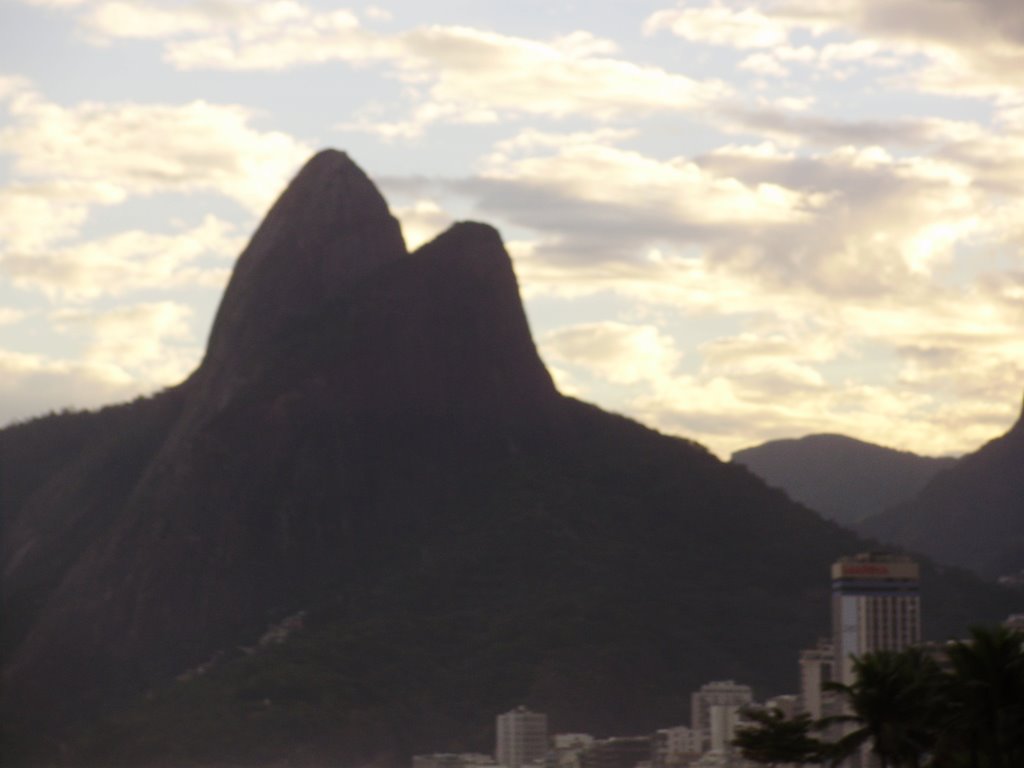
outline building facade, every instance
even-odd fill
[[[508,768],[521,768],[527,764],[543,762],[548,751],[548,732],[547,715],[529,710],[522,705],[512,710],[498,716],[496,720],[496,757],[497,763]]]
[[[919,565],[908,556],[877,553],[864,553],[839,559],[832,567],[832,597],[833,643],[835,659],[834,677],[847,684],[853,681],[852,657],[884,650],[898,651],[921,642]]]
[[[918,564],[908,556],[879,553],[863,553],[843,558],[832,565],[833,677],[844,684],[851,684],[855,680],[853,658],[881,651],[899,651],[921,643],[921,620]],[[877,763],[866,744],[859,752],[842,763],[843,768],[874,768]],[[840,726],[838,736],[848,733],[853,726]]]
[[[678,726],[670,728],[660,729],[653,734],[652,739],[651,760],[653,768],[672,768],[676,766],[685,766],[701,755],[701,748],[699,734],[689,727],[683,726]]]
[[[712,708],[719,708],[716,720],[720,726],[717,730],[721,730],[722,723],[735,721],[735,712],[753,702],[753,693],[750,686],[738,684],[731,680],[707,683],[691,695],[691,725],[699,740],[701,752],[710,749],[712,745]]]
[[[497,768],[493,756],[474,753],[436,753],[416,755],[412,757],[412,768]]]
[[[832,641],[823,637],[815,647],[801,651],[799,659],[800,679],[799,709],[817,720],[827,715],[835,714],[830,704],[834,697],[822,690],[823,685],[833,679],[834,653]]]
[[[616,737],[595,741],[582,752],[580,762],[581,768],[634,768],[639,763],[649,761],[651,756],[651,736],[637,736],[635,737]]]

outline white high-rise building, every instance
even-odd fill
[[[529,763],[543,762],[548,750],[548,736],[547,715],[529,710],[522,705],[512,710],[498,716],[496,720],[496,758],[498,763],[506,768],[521,768]]]
[[[877,553],[864,553],[839,559],[832,567],[832,601],[833,641],[835,660],[834,676],[846,685],[853,681],[852,657],[884,650],[898,651],[921,642],[919,582],[919,565],[908,556]]]
[[[712,740],[712,724],[711,711],[713,707],[733,708],[737,710],[753,702],[752,690],[749,686],[738,684],[731,680],[707,683],[691,695],[691,719],[692,729],[698,736],[701,751],[709,750]],[[728,720],[727,714],[719,714],[720,725]]]
[[[863,553],[843,558],[832,565],[832,606],[834,663],[833,677],[846,685],[855,681],[853,658],[880,651],[899,651],[921,643],[919,580],[919,565],[908,556],[878,553]],[[859,752],[842,763],[843,768],[874,768],[876,761],[866,744]],[[839,726],[839,734],[849,732],[851,725]]]
[[[833,679],[834,653],[832,642],[825,638],[819,639],[817,647],[801,651],[799,660],[800,672],[800,686],[799,709],[817,720],[827,715],[836,714],[832,711],[830,702],[834,699],[834,695],[823,692],[822,686]]]

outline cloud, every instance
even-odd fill
[[[893,154],[880,147],[842,147],[810,155],[769,143],[724,146],[702,157],[659,159],[615,147],[631,135],[613,131],[560,134],[526,132],[497,146],[477,177],[453,185],[489,215],[534,235],[508,242],[526,296],[559,299],[612,295],[636,309],[657,307],[669,316],[643,326],[650,339],[668,338],[679,316],[699,317],[715,324],[730,317],[742,330],[694,345],[685,367],[656,364],[637,373],[625,361],[644,358],[631,326],[595,324],[542,336],[541,348],[576,392],[665,429],[706,441],[720,451],[742,447],[740,443],[826,429],[933,454],[969,450],[1010,422],[1024,376],[1024,254],[1019,193],[985,180],[989,165],[974,156],[991,156],[1000,140],[975,125],[930,123],[934,155]],[[762,185],[785,190],[779,209],[759,219],[740,203]],[[953,283],[950,272],[969,272]]]
[[[1020,72],[1024,70],[1024,8],[1019,3],[1003,0],[947,0],[938,4],[927,0],[849,0],[829,6],[816,0],[787,0],[782,11],[790,17],[814,18],[823,23],[842,26],[861,36],[879,41],[894,53],[906,55],[920,54],[927,58],[927,63],[913,72],[911,79],[916,87],[944,94],[1008,98],[1020,102],[1021,86]]]
[[[31,90],[31,82],[26,78],[20,76],[10,75],[0,75],[0,103],[8,101],[18,94]]]
[[[318,14],[298,2],[258,3],[249,6],[229,23],[225,20],[208,20],[206,30],[195,30],[214,33],[169,40],[164,51],[166,60],[178,69],[275,70],[338,61],[359,64],[402,57],[401,49],[395,40],[377,34],[363,27],[355,14],[345,9]],[[161,12],[150,5],[136,9],[144,27],[146,14]],[[108,25],[103,31],[110,36],[119,36],[118,27]],[[170,32],[164,37],[179,37],[181,33]]]
[[[240,19],[241,7],[232,8],[230,4],[211,4],[173,7],[163,7],[152,4],[128,2],[101,2],[94,5],[86,18],[86,26],[94,33],[102,37],[134,38],[139,39],[157,39],[191,33],[207,33],[220,26]]]
[[[104,311],[66,309],[55,312],[53,320],[59,332],[86,340],[85,354],[74,359],[63,359],[0,349],[0,424],[41,414],[53,408],[54,404],[72,408],[90,408],[148,393],[179,382],[195,367],[201,351],[191,343],[190,308],[171,302],[153,302],[119,307]]]
[[[662,379],[670,375],[682,356],[672,338],[651,325],[638,325],[607,321],[569,326],[547,333],[540,341],[540,348],[545,357],[556,362],[580,367],[613,383],[628,384]]]
[[[421,198],[416,200],[410,205],[393,208],[392,212],[401,223],[404,238],[408,249],[412,251],[427,242],[433,239],[445,229],[452,224],[453,218],[446,212],[433,200]]]
[[[394,14],[390,11],[380,6],[366,6],[363,13],[368,18],[377,21],[390,21],[394,18]]]
[[[83,359],[94,370],[104,371],[108,380],[118,385],[144,390],[179,382],[192,370],[202,351],[193,345],[190,323],[192,311],[188,306],[170,301],[162,301],[116,307],[110,310],[64,309],[56,311],[51,318],[58,332],[89,338]]]
[[[770,48],[784,44],[789,37],[789,25],[751,7],[735,10],[719,2],[706,6],[686,6],[676,9],[659,11],[649,16],[644,25],[644,31],[650,34],[667,29],[677,36],[689,41],[728,46],[742,49],[757,48]]]
[[[31,5],[44,7],[65,8],[69,8],[84,5],[92,0],[22,0],[20,1]]]
[[[778,59],[763,53],[755,53],[749,55],[740,62],[739,68],[749,71],[762,76],[771,77],[785,77],[789,75],[789,69],[781,64]]]
[[[616,319],[545,331],[538,340],[561,385],[664,428],[705,439],[721,452],[733,442],[827,429],[925,451],[965,450],[996,433],[1019,401],[1024,317],[1024,118],[1021,5],[983,0],[755,0],[682,3],[649,16],[643,59],[588,31],[538,38],[452,24],[402,28],[372,9],[330,11],[298,1],[93,2],[67,9],[89,43],[147,40],[173,69],[266,72],[331,64],[372,73],[377,103],[336,119],[381,139],[410,138],[446,124],[487,124],[473,136],[505,136],[463,179],[391,179],[404,204],[396,209],[411,242],[427,239],[469,206],[503,227],[524,290],[545,317],[578,312],[574,299],[588,296],[587,311],[610,300]],[[0,78],[0,105],[10,113],[0,144],[10,154],[13,179],[0,193],[0,245],[7,277],[59,304],[61,328],[90,351],[87,363],[18,358],[42,386],[62,374],[90,391],[151,379],[158,357],[189,359],[186,317],[149,310],[139,322],[159,329],[161,353],[126,346],[127,309],[120,321],[84,304],[96,298],[151,299],[162,283],[219,281],[234,232],[219,220],[81,241],[94,209],[145,195],[215,193],[259,212],[310,150],[292,136],[259,128],[259,114],[233,104],[51,104],[19,78]],[[694,75],[725,67],[742,89]],[[933,98],[935,94],[987,99],[982,104]],[[695,120],[700,151],[681,131]]]
[[[131,291],[187,285],[219,286],[226,277],[224,267],[203,262],[235,255],[241,243],[225,221],[210,217],[184,232],[161,234],[134,229],[112,236],[80,240],[80,234],[95,206],[111,207],[137,196],[214,192],[234,200],[251,213],[262,213],[311,149],[284,133],[258,130],[249,125],[254,115],[244,107],[196,102],[180,105],[88,102],[68,107],[50,102],[22,84],[9,101],[10,124],[0,130],[0,146],[12,159],[13,180],[0,190],[0,268],[17,287],[41,290],[52,298],[79,300]]]
[[[985,231],[985,197],[962,168],[936,158],[894,157],[883,149],[846,147],[813,156],[796,156],[760,145],[750,148],[725,147],[701,158],[655,158],[616,147],[587,134],[563,135],[560,143],[530,132],[499,146],[483,165],[479,176],[455,185],[487,215],[537,232],[532,259],[587,269],[600,262],[638,264],[651,274],[672,268],[689,279],[727,272],[773,290],[780,286],[812,292],[827,292],[836,299],[910,293],[924,289],[929,274],[951,262],[956,246]]]
[[[0,327],[17,324],[19,322],[25,317],[25,312],[11,308],[0,307]]]
[[[375,112],[343,124],[343,128],[369,131],[385,138],[417,137],[428,126],[437,122],[488,123],[521,116],[559,119],[580,116],[603,122],[655,112],[683,112],[704,108],[726,98],[732,90],[721,81],[701,81],[653,66],[644,66],[613,56],[614,44],[582,31],[545,42],[462,27],[435,26],[416,29],[395,37],[395,74],[410,85],[415,96],[407,118],[390,122]]]
[[[189,323],[190,309],[174,302],[152,300],[185,287],[221,287],[227,278],[229,260],[242,244],[234,225],[214,216],[162,232],[134,228],[107,235],[82,236],[95,209],[147,196],[216,193],[242,205],[239,218],[263,211],[311,149],[284,133],[254,128],[255,113],[243,107],[197,101],[182,105],[90,102],[62,106],[46,99],[25,80],[7,78],[0,85],[9,118],[0,130],[0,150],[11,159],[8,183],[0,189],[0,272],[10,289],[38,291],[59,308],[49,316],[49,329],[36,320],[36,332],[63,334],[62,347],[80,349],[77,359],[65,359],[8,350],[1,353],[5,418],[23,418],[53,403],[88,407],[146,392],[180,380],[194,365],[201,351]],[[144,291],[150,301],[109,308],[110,297],[133,298]],[[100,297],[107,299],[101,310],[93,303]]]
[[[805,53],[787,60],[813,65],[818,71],[842,78],[855,69],[903,66],[911,73],[903,78],[906,86],[944,94],[989,97],[1021,102],[1020,72],[1024,70],[1024,6],[1011,0],[780,0],[755,7],[718,2],[696,6],[688,4],[652,13],[644,27],[649,33],[666,30],[685,40],[758,53],[747,58],[747,67],[767,73],[795,49],[792,43],[799,33],[811,33],[811,42],[799,46]]]
[[[947,335],[933,330],[942,313],[921,305],[906,315],[903,339],[916,338],[917,352],[885,337],[885,325],[861,335],[856,328],[806,327],[781,334],[770,328],[717,339],[699,346],[699,370],[644,382],[649,386],[640,392],[620,392],[610,406],[667,430],[707,442],[723,455],[759,441],[819,432],[836,432],[895,447],[933,454],[959,453],[971,450],[1012,424],[1024,374],[1021,342],[1002,337],[1004,326],[963,346],[955,331]],[[899,372],[896,377],[885,371],[874,383],[864,364],[888,358]],[[825,373],[835,366],[858,374],[835,381]],[[883,315],[862,307],[861,318],[871,321]],[[926,347],[929,335],[937,346]],[[984,309],[977,304],[964,312]],[[866,346],[877,346],[868,354]]]
[[[759,441],[824,432],[835,432],[894,447],[910,447],[934,453],[965,450],[973,446],[970,434],[965,437],[963,430],[930,423],[925,416],[936,404],[930,399],[891,388],[848,384],[831,387],[798,387],[795,393],[780,381],[775,392],[767,379],[760,382],[764,387],[759,395],[751,390],[751,381],[693,376],[674,380],[670,388],[635,401],[633,411],[671,431],[690,435],[714,445],[722,457]]]
[[[739,132],[753,133],[761,137],[784,142],[817,144],[832,147],[847,145],[860,146],[897,146],[921,149],[953,140],[973,127],[968,123],[937,118],[912,118],[856,120],[825,116],[804,114],[802,109],[798,111],[778,107],[759,108],[743,105],[731,105],[720,110],[726,127]]]
[[[53,243],[74,236],[87,218],[90,206],[115,204],[126,197],[120,188],[102,182],[86,183],[54,179],[35,183],[17,182],[5,188],[0,188],[0,261],[6,255],[38,252]]]
[[[235,234],[231,225],[213,216],[206,216],[199,226],[176,234],[156,234],[140,230],[127,230],[110,236],[59,247],[9,253],[0,260],[0,268],[17,288],[41,290],[51,298],[79,301],[106,295],[115,296],[146,289],[168,289],[185,285],[220,288],[226,283],[229,271],[226,262],[239,252],[244,242]]]
[[[81,408],[94,407],[131,396],[131,390],[112,381],[105,371],[83,362],[64,360],[51,360],[41,355],[21,353],[0,348],[0,425],[42,414],[53,409],[56,403],[62,407]]]
[[[803,192],[774,181],[749,183],[730,175],[710,171],[686,156],[663,160],[611,145],[609,141],[623,135],[612,132],[552,134],[528,130],[511,140],[498,144],[494,152],[485,158],[478,177],[461,184],[462,191],[476,198],[482,210],[562,240],[563,258],[592,260],[646,250],[666,241],[706,243],[734,230],[736,226],[768,230],[809,219],[827,200],[813,191]]]
[[[777,333],[759,334],[748,332],[737,336],[717,338],[700,346],[702,360],[701,375],[706,380],[727,380],[742,393],[747,401],[766,401],[825,388],[826,380],[813,363],[832,361],[837,357],[838,340],[823,335],[813,340],[813,344],[804,336],[788,336]]]
[[[84,26],[100,39],[143,38],[164,40],[166,60],[181,70],[210,69],[245,71],[273,71],[337,61],[357,66],[379,64],[405,85],[411,106],[406,117],[390,121],[370,112],[344,123],[343,128],[367,130],[390,138],[416,136],[427,126],[440,121],[465,123],[494,122],[503,116],[532,115],[559,119],[578,114],[605,121],[640,112],[692,110],[726,97],[730,89],[719,81],[702,82],[682,74],[616,57],[616,44],[582,31],[543,41],[460,26],[429,25],[394,34],[383,34],[367,27],[350,10],[318,11],[293,0],[250,3],[189,3],[172,8],[154,3],[100,2],[82,14]],[[370,20],[382,20],[381,13],[368,13]]]
[[[64,184],[92,185],[98,190],[118,189],[125,194],[152,194],[158,192],[192,192],[204,190],[219,192],[256,212],[263,211],[289,174],[312,150],[288,135],[277,131],[260,131],[249,126],[255,114],[245,107],[194,101],[183,105],[85,102],[71,107],[57,105],[32,92],[15,96],[8,108],[14,123],[0,130],[1,151],[14,157],[14,172],[24,179],[59,179]],[[100,191],[98,201],[111,196]]]
[[[401,38],[415,65],[425,64],[436,79],[430,86],[431,100],[440,104],[473,105],[519,113],[564,117],[573,114],[583,114],[599,119],[612,119],[627,110],[685,110],[704,105],[722,97],[728,91],[722,83],[702,83],[683,75],[613,57],[614,44],[581,31],[545,43],[462,27],[428,27],[409,32]]]

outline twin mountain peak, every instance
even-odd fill
[[[689,441],[667,436],[558,393],[534,346],[509,257],[493,227],[460,222],[410,255],[379,191],[344,153],[325,150],[310,160],[273,207],[240,257],[215,319],[205,359],[188,380],[153,397],[89,413],[55,415],[0,430],[3,704],[4,738],[38,759],[71,724],[90,726],[100,713],[139,705],[91,763],[372,762],[377,751],[451,751],[457,743],[485,749],[495,713],[525,701],[568,731],[643,732],[682,720],[687,695],[714,675],[735,677],[769,693],[793,688],[795,655],[828,627],[830,562],[870,545]],[[1002,618],[1011,608],[1008,596],[959,574],[926,570],[928,634],[937,639],[958,635],[968,623]],[[214,656],[253,643],[271,624],[306,609],[310,623],[294,657],[257,656],[149,705],[140,698]],[[207,715],[214,700],[221,728],[212,732]],[[238,756],[243,744],[260,758]]]
[[[363,171],[343,152],[324,149],[307,162],[270,211],[239,258],[213,325],[203,368],[213,368],[213,377],[245,378],[251,367],[259,367],[276,347],[294,342],[297,335],[317,332],[310,322],[331,322],[331,312],[357,294],[377,294],[375,298],[388,306],[378,321],[407,326],[403,334],[394,326],[379,341],[401,344],[387,355],[417,354],[405,344],[432,344],[426,337],[432,325],[457,322],[461,327],[439,328],[484,346],[491,364],[507,370],[492,370],[492,377],[518,370],[515,379],[533,392],[551,394],[554,388],[533,347],[511,263],[496,230],[486,225],[462,221],[410,255],[405,246],[398,221],[391,214],[383,197]],[[466,366],[466,358],[423,362]]]

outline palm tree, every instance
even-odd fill
[[[954,642],[948,652],[952,670],[949,694],[953,704],[949,723],[953,741],[968,754],[970,768],[1013,768],[1024,765],[1024,635],[1001,626],[993,628],[975,627],[971,629],[971,640]]]
[[[845,735],[834,745],[831,757],[835,763],[852,754],[868,742],[884,768],[919,768],[926,755],[932,751],[937,740],[945,700],[942,694],[942,675],[937,663],[920,649],[912,648],[898,652],[884,651],[868,654],[854,659],[854,680],[850,685],[837,682],[826,683],[825,688],[837,692],[845,698],[849,714],[825,718],[821,724],[853,723],[859,726]]]
[[[788,719],[780,709],[747,708],[742,714],[757,725],[744,726],[738,729],[733,744],[740,749],[742,756],[748,760],[771,765],[816,763],[821,762],[824,744],[810,735],[815,726],[811,716],[805,713]]]

